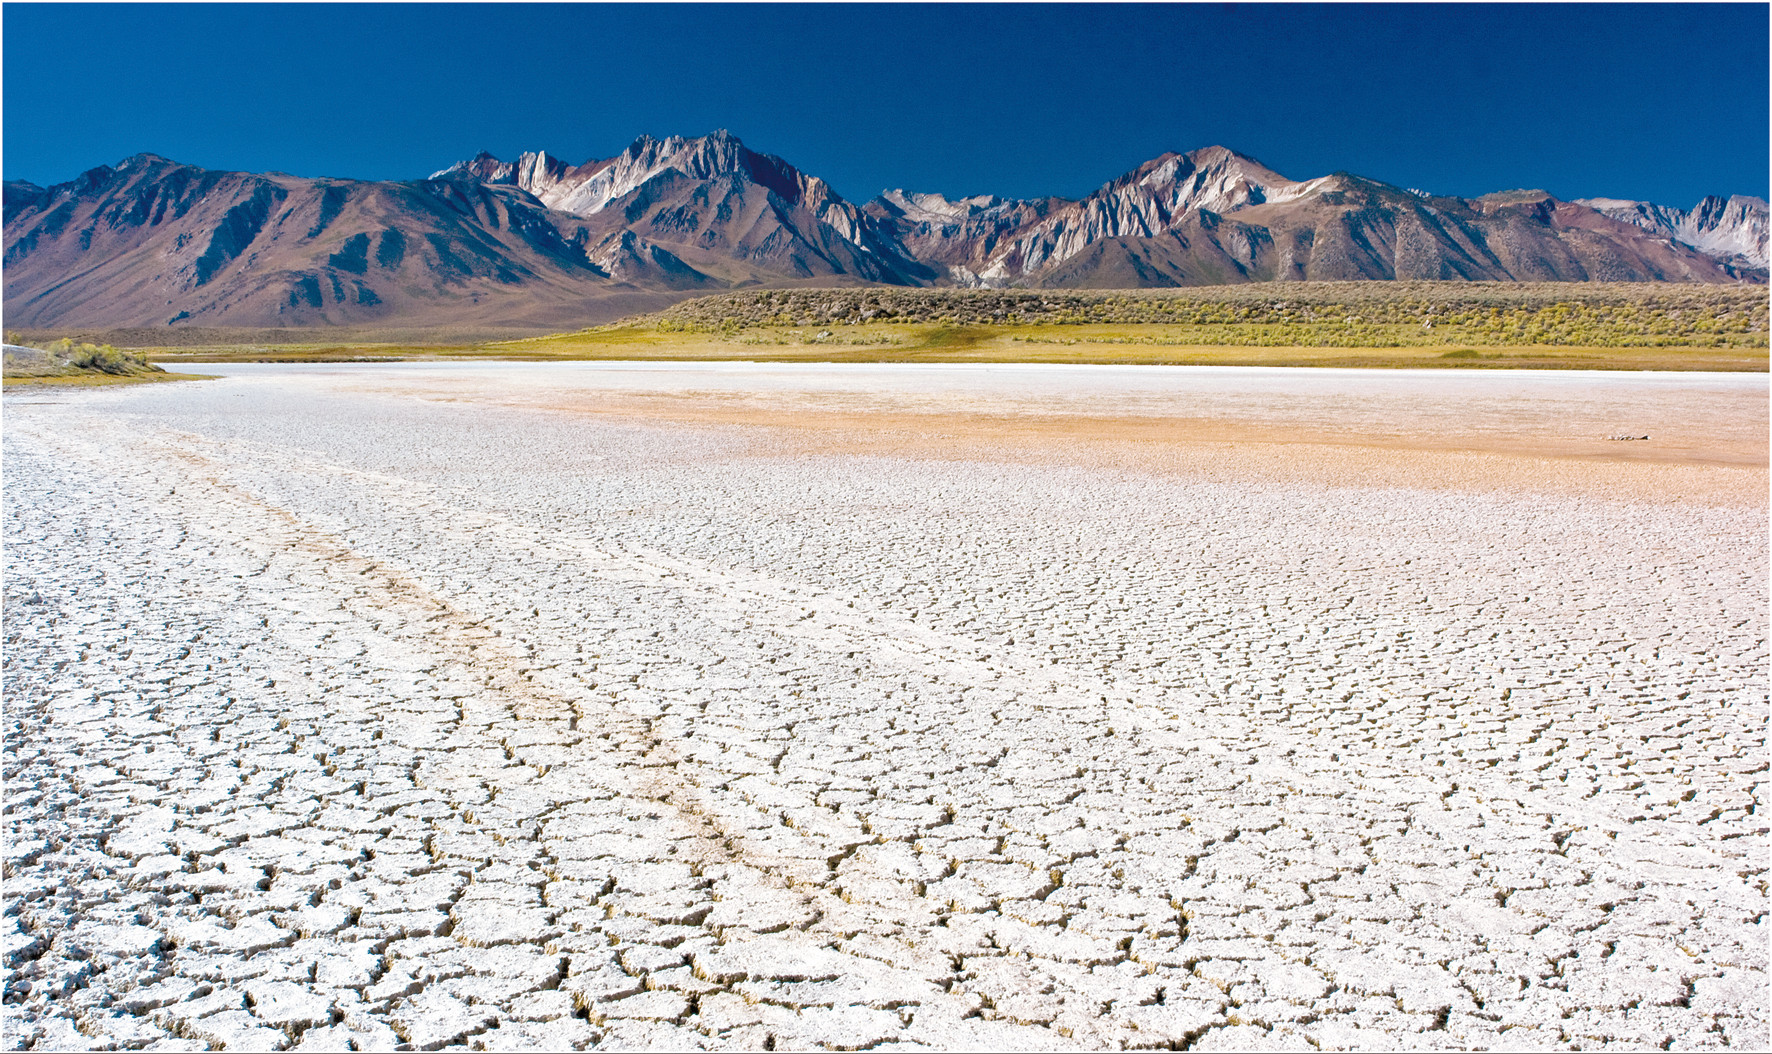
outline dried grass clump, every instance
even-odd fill
[[[119,349],[109,344],[77,343],[69,337],[43,344],[40,348],[19,347],[15,352],[9,342],[5,371],[8,376],[42,376],[83,373],[101,373],[116,376],[163,372],[161,368],[149,362],[145,355]]]

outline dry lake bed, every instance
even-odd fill
[[[210,367],[221,379],[123,389],[8,392],[5,410],[5,1037],[36,1049],[1075,1048],[1765,1048],[1767,1014],[1767,379],[1762,375],[1030,367],[442,363]]]

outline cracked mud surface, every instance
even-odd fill
[[[5,399],[6,1036],[21,1048],[1085,1048],[1762,1047],[1767,1044],[1767,532],[1764,377],[1675,382],[1623,376],[1548,398],[1525,377],[1461,393],[1450,374],[1314,401],[1295,370],[1214,374],[1189,432],[1152,433],[1203,373],[999,370],[958,390],[919,367],[843,372],[843,389],[792,368],[649,371],[480,366],[227,369],[219,382]],[[1614,455],[1590,435],[1636,426],[1662,437]],[[1118,413],[1130,430],[1064,427]],[[1244,446],[1210,444],[1213,420]]]

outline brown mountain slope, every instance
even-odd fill
[[[548,208],[577,217],[589,229],[607,236],[625,229],[733,285],[837,277],[872,283],[905,284],[933,280],[938,273],[917,259],[878,220],[840,197],[822,179],[807,175],[779,157],[750,150],[726,130],[695,138],[642,136],[616,157],[573,166],[543,153],[525,153],[515,162],[502,162],[487,153],[442,171],[438,176],[467,175],[488,183],[521,187]]]
[[[711,282],[668,254],[635,244],[599,245],[588,230],[563,227],[559,217],[519,190],[460,178],[406,183],[331,180],[209,171],[140,154],[113,168],[94,169],[72,183],[33,193],[22,187],[11,194],[6,216],[5,303],[8,325],[29,328],[70,324],[123,327],[148,325],[255,326],[374,323],[401,320],[528,325],[583,319],[590,300],[643,290],[703,288]],[[623,270],[642,279],[624,282]]]
[[[638,139],[618,156],[574,166],[544,154],[524,154],[514,163],[483,155],[422,181],[379,182],[210,171],[143,154],[50,188],[11,182],[5,187],[4,302],[7,325],[22,328],[373,326],[560,329],[656,308],[684,296],[730,288],[865,284],[1122,288],[1298,280],[1765,282],[1764,205],[1741,197],[1687,214],[1596,198],[1596,208],[1528,190],[1470,199],[1426,195],[1343,173],[1297,182],[1221,146],[1161,155],[1077,201],[947,197],[891,191],[859,208],[781,158],[753,151],[724,131],[698,138]]]
[[[898,225],[902,237],[920,237],[919,254],[948,265],[953,280],[967,285],[1112,288],[1275,280],[1415,279],[1529,281],[1765,281],[1764,271],[1742,266],[1743,258],[1721,259],[1665,235],[1538,192],[1517,192],[1473,200],[1425,195],[1343,173],[1306,181],[1291,181],[1251,159],[1219,146],[1182,154],[1164,154],[1076,202],[993,203],[941,228],[903,208],[908,196],[894,191],[869,203],[868,211]]]
[[[1768,205],[1763,199],[1738,195],[1725,199],[1715,196],[1704,197],[1693,210],[1664,207],[1645,202],[1613,199],[1585,199],[1575,202],[1664,237],[1672,238],[1693,246],[1711,256],[1751,268],[1766,268],[1768,264]]]

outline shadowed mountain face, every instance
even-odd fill
[[[1080,200],[968,198],[890,191],[859,208],[780,158],[754,152],[724,131],[700,138],[640,139],[616,157],[575,166],[538,152],[508,163],[484,154],[416,182],[377,182],[209,171],[144,153],[48,189],[20,182],[5,185],[5,313],[10,327],[263,326],[334,324],[471,324],[545,330],[611,318],[700,292],[746,285],[861,284],[1117,288],[1292,280],[1386,279],[1731,282],[1766,278],[1766,204],[1753,198],[1707,199],[1691,212],[1605,198],[1571,203],[1526,190],[1470,200],[1427,195],[1344,174],[1296,182],[1220,146],[1156,158]]]
[[[586,300],[611,293],[701,287],[705,281],[662,254],[634,260],[617,239],[601,239],[517,189],[461,178],[403,182],[332,180],[208,171],[147,154],[46,190],[9,184],[6,204],[5,305],[8,324],[14,327],[192,325],[253,327],[398,321],[569,322],[585,316]],[[623,280],[623,270],[639,273],[641,284]]]

